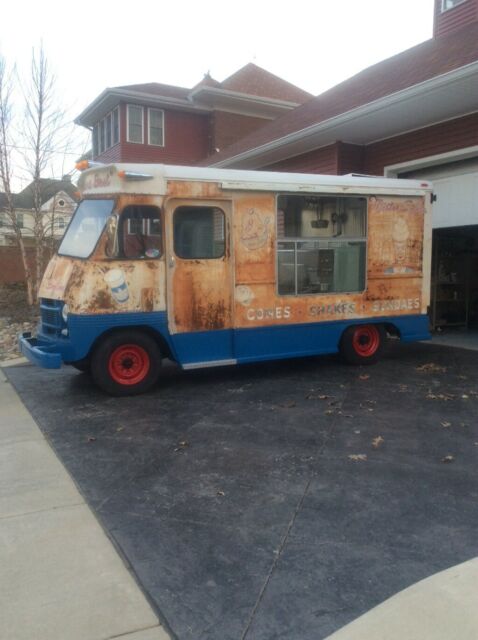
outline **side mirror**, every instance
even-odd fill
[[[117,215],[112,214],[108,217],[106,225],[106,253],[108,257],[116,257],[118,254],[118,239],[117,235],[118,219]]]

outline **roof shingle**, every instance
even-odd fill
[[[202,164],[213,164],[308,127],[372,102],[383,97],[407,88],[466,65],[478,60],[478,22],[474,22],[462,29],[447,36],[428,40],[418,45],[368,68],[305,103],[220,152],[207,158]]]

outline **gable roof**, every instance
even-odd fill
[[[222,98],[227,101],[229,110],[235,98],[242,104],[246,101],[249,105],[255,102],[259,112],[265,111],[265,117],[269,116],[271,111],[273,117],[290,110],[312,97],[312,95],[250,62],[220,83],[208,74],[191,89],[153,82],[107,88],[75,119],[75,123],[84,126],[91,127],[109,111],[117,106],[120,101],[131,101],[138,104],[149,105],[156,104],[160,107],[170,106],[176,109],[207,113],[216,108],[220,111]]]
[[[474,22],[457,32],[435,39],[428,40],[416,46],[368,68],[263,127],[256,132],[240,140],[221,152],[207,158],[202,164],[216,164],[227,160],[273,141],[278,141],[283,137],[311,126],[328,120],[380,99],[477,61],[478,57],[478,22]]]
[[[299,103],[300,104],[312,97],[312,94],[305,91],[262,68],[253,63],[249,63],[224,80],[220,85],[222,89],[264,97]]]
[[[61,191],[65,192],[70,198],[76,202],[78,201],[78,188],[68,179],[57,180],[51,179],[40,179],[40,193],[42,205]],[[32,182],[20,192],[14,195],[14,203],[17,208],[30,209],[34,208],[34,183]]]
[[[142,93],[172,98],[187,99],[190,89],[161,83],[151,82],[153,83],[148,83],[129,85],[114,87],[114,89]]]

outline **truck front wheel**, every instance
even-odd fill
[[[348,327],[343,333],[340,344],[340,352],[344,359],[351,364],[357,365],[370,364],[377,362],[383,350],[386,337],[386,333],[382,325],[374,324],[365,324]]]
[[[102,389],[111,395],[118,396],[134,395],[146,392],[154,386],[158,379],[161,363],[161,356],[159,348],[153,338],[146,334],[136,330],[129,331],[125,330],[108,336],[102,340],[93,353],[91,360],[91,373],[94,381]]]

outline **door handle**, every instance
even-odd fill
[[[168,263],[169,268],[174,268],[175,264],[175,260],[174,256],[169,256]]]

